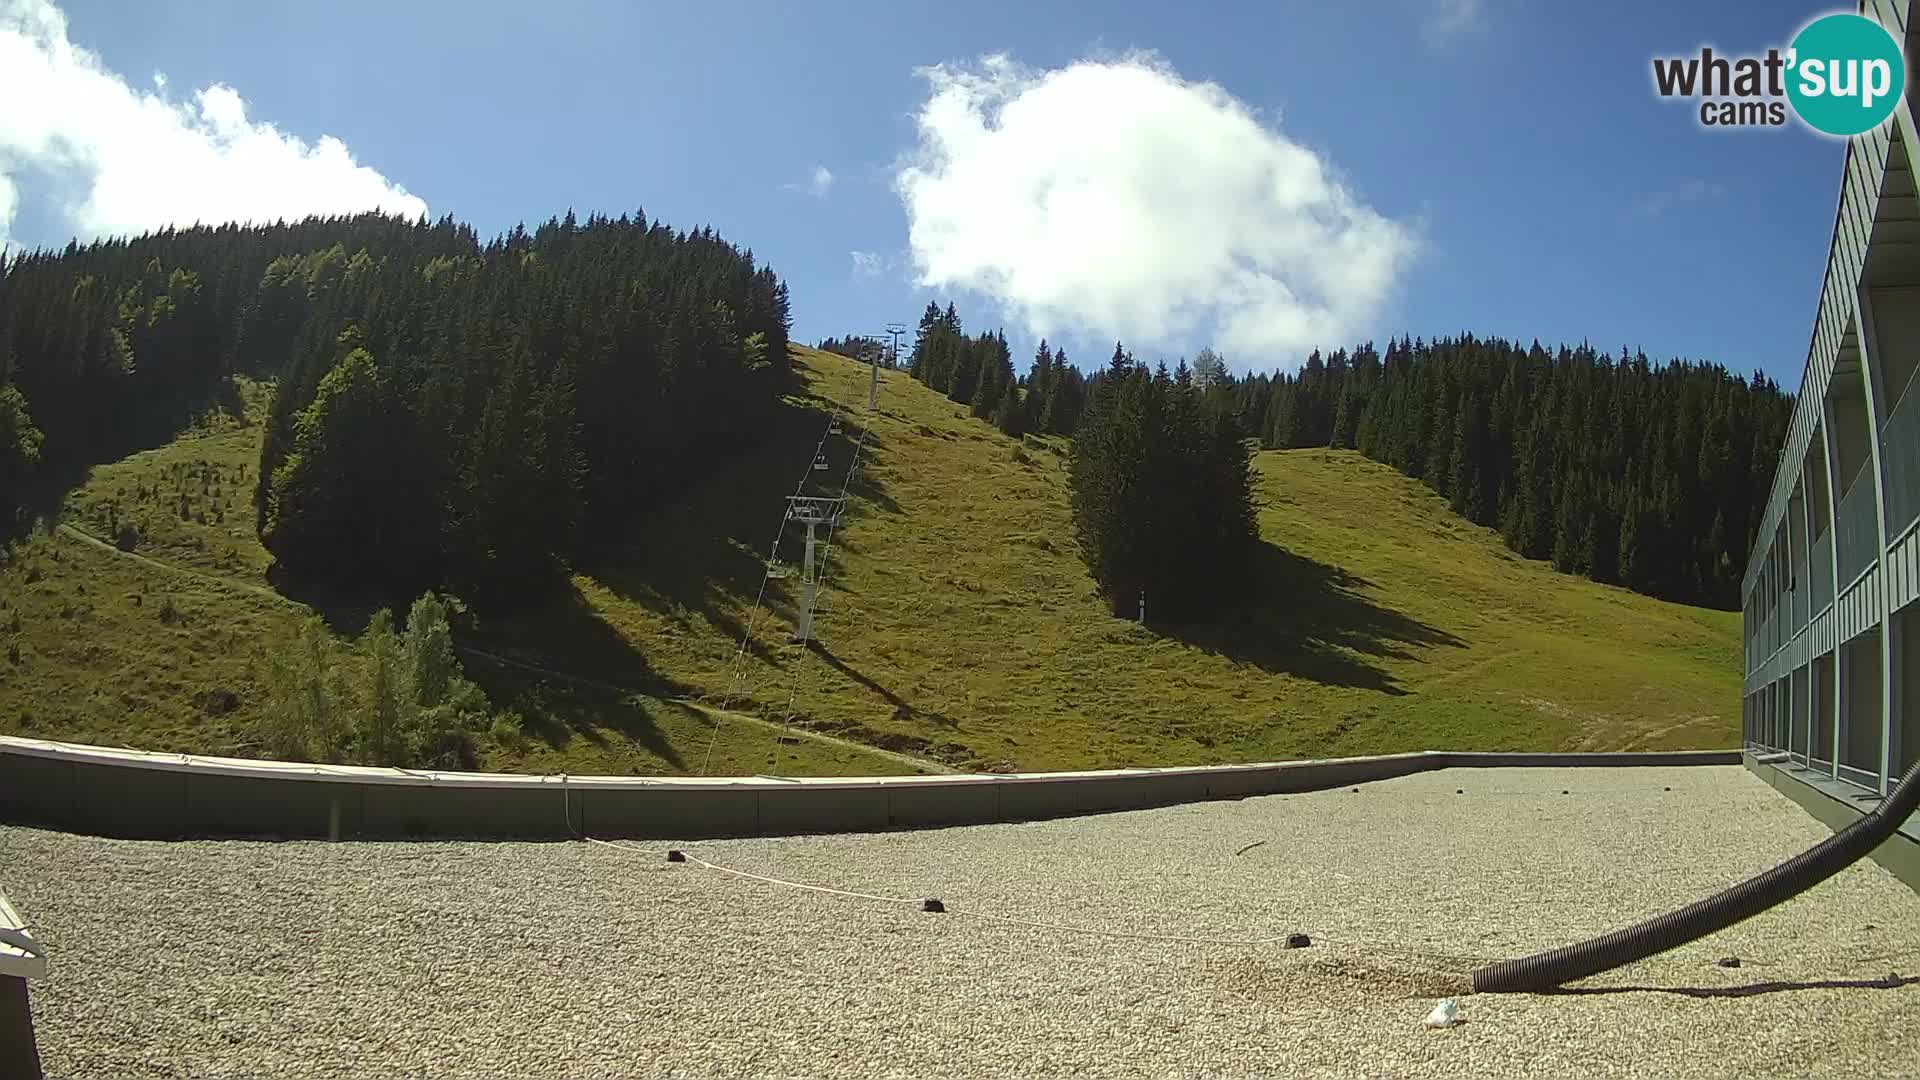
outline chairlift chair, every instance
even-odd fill
[[[821,454],[816,456],[813,465],[813,469],[817,471],[824,471],[828,469],[828,464],[825,455]]]

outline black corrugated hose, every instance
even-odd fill
[[[1473,990],[1478,993],[1540,992],[1658,954],[1730,926],[1806,891],[1860,859],[1892,835],[1920,803],[1920,762],[1916,762],[1878,807],[1810,849],[1757,876],[1679,910],[1589,940],[1518,959],[1489,965],[1471,973]]]

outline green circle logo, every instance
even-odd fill
[[[1798,116],[1810,126],[1826,134],[1847,137],[1870,131],[1886,121],[1896,108],[1904,89],[1907,68],[1899,43],[1879,23],[1858,14],[1831,14],[1809,24],[1796,36],[1788,54],[1788,96]]]

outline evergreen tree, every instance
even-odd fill
[[[1097,376],[1072,444],[1069,467],[1075,528],[1081,552],[1101,591],[1117,615],[1131,614],[1144,590],[1158,616],[1177,620],[1201,615],[1236,596],[1255,537],[1251,466],[1236,424],[1226,409],[1205,410],[1185,364],[1170,375],[1162,365],[1151,375],[1117,344],[1109,366]]]
[[[351,702],[343,674],[335,660],[335,645],[322,619],[315,614],[300,623],[290,641],[270,653],[266,682],[266,697],[259,728],[263,748],[273,759],[326,762],[336,761],[346,735]]]
[[[1054,365],[1047,341],[1043,337],[1038,346],[1026,379],[1025,390],[1022,399],[1023,416],[1021,422],[1024,429],[1030,431],[1044,431],[1048,399],[1051,395],[1054,378]]]
[[[9,494],[0,498],[0,541],[10,537],[18,526],[24,510],[22,500],[40,460],[41,435],[34,424],[24,396],[14,387],[0,380],[0,491]]]
[[[1006,392],[1002,394],[991,419],[994,426],[1004,434],[1017,439],[1023,437],[1027,432],[1027,419],[1029,412],[1016,387],[1008,387]]]
[[[989,420],[996,414],[1003,390],[995,369],[982,358],[976,362],[973,393],[970,398],[970,413],[976,418]]]
[[[1267,448],[1350,445],[1372,457],[1423,481],[1474,522],[1496,525],[1511,549],[1573,571],[1675,600],[1729,606],[1735,604],[1755,521],[1770,492],[1772,470],[1793,403],[1762,375],[1746,381],[1715,365],[1674,362],[1659,368],[1629,349],[1614,360],[1588,346],[1547,348],[1463,335],[1455,339],[1389,341],[1383,358],[1365,344],[1351,352],[1312,353],[1297,373],[1277,372],[1266,381],[1240,380],[1242,399],[1259,390],[1246,412]]]
[[[412,704],[409,689],[404,684],[399,639],[394,630],[391,611],[383,608],[375,613],[361,639],[362,646],[372,662],[365,705],[359,715],[358,743],[362,760],[367,764],[387,766],[404,765],[408,759],[403,746]]]
[[[36,456],[63,471],[169,437],[211,403],[232,397],[231,373],[277,378],[256,474],[256,523],[282,577],[353,581],[406,597],[445,584],[506,599],[563,564],[588,534],[626,528],[731,454],[750,448],[787,387],[790,296],[777,275],[708,229],[679,233],[641,215],[563,217],[483,243],[467,225],[362,215],[259,226],[195,227],[25,254],[0,266],[0,388],[40,435]],[[14,520],[26,485],[0,481],[0,521]],[[0,469],[16,468],[24,436]]]

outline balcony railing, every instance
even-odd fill
[[[1838,506],[1836,519],[1839,571],[1839,588],[1851,584],[1857,576],[1876,560],[1879,554],[1879,538],[1876,516],[1877,509],[1874,485],[1864,469]]]
[[[1809,586],[1811,613],[1818,613],[1832,602],[1834,589],[1832,560],[1833,546],[1833,534],[1829,530],[1814,541],[1810,553]]]
[[[1920,403],[1911,382],[1881,428],[1882,460],[1884,464],[1888,533],[1890,539],[1899,536],[1920,514]]]

